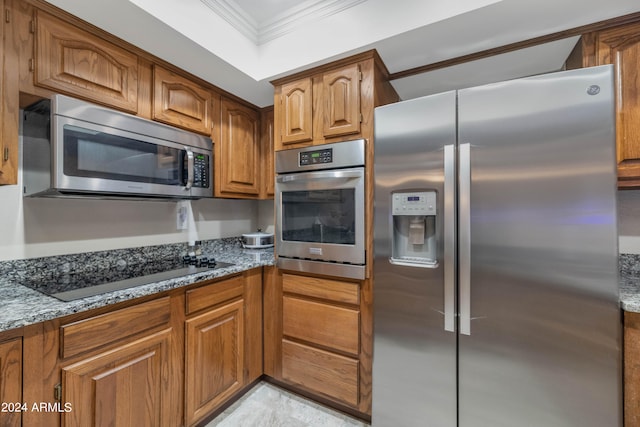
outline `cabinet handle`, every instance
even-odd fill
[[[57,383],[54,387],[54,399],[57,401],[61,401],[62,397],[62,387],[61,383]]]
[[[8,147],[4,147],[3,154],[3,161],[5,161],[5,162],[9,160],[9,149]]]

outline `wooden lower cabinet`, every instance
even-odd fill
[[[21,405],[23,401],[22,396],[22,338],[15,338],[4,342],[0,343],[0,401],[3,406],[0,415],[0,426],[5,427],[18,427],[22,425],[22,415],[21,411],[16,409],[15,405]]]
[[[59,410],[62,427],[125,427],[129,426],[174,427],[180,420],[173,403],[181,397],[181,358],[175,354],[180,349],[181,331],[177,326],[178,318],[172,319],[172,308],[181,298],[164,296],[150,301],[76,320],[72,318],[52,327],[59,335],[58,353],[61,397]]]
[[[640,313],[624,312],[624,371],[624,427],[635,427],[640,426]]]
[[[172,331],[167,329],[81,361],[62,369],[62,382],[63,398],[62,427],[91,427],[171,426],[170,415],[175,403],[175,396],[169,376]]]
[[[185,377],[186,383],[185,396],[187,425],[192,425],[207,415],[236,392],[240,390],[244,384],[243,370],[244,350],[244,314],[243,309],[244,301],[240,299],[186,320],[186,362]]]
[[[44,402],[49,409],[42,412],[31,411],[9,416],[0,412],[0,427],[28,426],[33,427],[132,427],[179,427],[196,425],[203,422],[224,404],[242,393],[263,374],[262,352],[262,268],[255,268],[232,276],[204,281],[182,289],[176,289],[156,296],[81,313],[25,327],[20,337],[18,333],[0,335],[0,388],[2,401]],[[23,348],[28,357],[22,359]]]
[[[362,301],[369,301],[361,296],[364,282],[313,276],[276,270],[265,276],[265,319],[264,324],[265,374],[306,393],[328,403],[333,402],[338,409],[348,410],[365,417],[370,415],[370,396],[368,392],[370,383],[370,359],[369,340],[363,340],[364,333],[367,329],[363,323],[363,312],[368,312]]]
[[[185,424],[189,426],[196,425],[223,404],[262,375],[262,269],[254,269],[237,276],[187,291],[186,296],[185,347]]]

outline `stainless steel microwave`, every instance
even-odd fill
[[[24,109],[22,128],[24,196],[39,197],[90,196],[104,198],[174,198],[195,199],[213,196],[213,161],[212,142],[210,138],[132,115],[61,95],[55,95]]]

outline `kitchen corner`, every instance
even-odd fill
[[[344,426],[342,419],[294,418],[292,400],[335,410],[358,426],[451,426],[640,427],[640,59],[640,2],[633,0],[557,2],[547,9],[515,0],[487,0],[435,11],[429,1],[411,0],[397,4],[359,0],[303,2],[132,0],[0,0],[0,302],[0,427],[83,427]],[[287,420],[281,423],[246,402],[255,397]],[[256,34],[228,18],[238,13],[256,20]]]

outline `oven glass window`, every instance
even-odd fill
[[[172,185],[184,185],[184,150],[164,146],[72,126],[64,125],[64,174],[71,176],[92,177],[117,180]]]
[[[320,190],[298,191],[286,191],[282,193],[282,236],[284,241],[291,241],[338,244],[355,245],[355,188]]]

